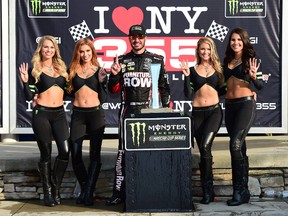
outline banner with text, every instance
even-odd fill
[[[172,0],[162,1],[158,0],[134,1],[125,0],[121,1],[92,1],[84,0],[80,1],[62,0],[17,0],[16,9],[16,59],[17,67],[23,62],[28,62],[31,68],[31,59],[41,36],[46,35],[53,35],[57,39],[63,59],[69,65],[75,43],[79,38],[87,37],[92,39],[98,55],[99,62],[109,71],[114,57],[125,53],[131,50],[127,35],[130,26],[134,24],[142,24],[147,30],[147,39],[146,46],[148,50],[164,56],[166,68],[168,72],[171,86],[171,95],[174,111],[179,112],[192,113],[191,101],[186,100],[183,93],[183,76],[178,65],[180,60],[187,59],[192,67],[195,63],[195,50],[198,39],[204,36],[208,36],[214,39],[221,59],[223,59],[227,44],[229,32],[236,27],[242,27],[248,31],[257,54],[261,59],[263,72],[264,88],[259,92],[255,90],[257,94],[257,115],[252,127],[281,127],[282,122],[281,109],[281,36],[281,0],[217,0],[184,0],[176,2]],[[32,101],[26,101],[22,89],[22,85],[19,72],[15,71],[17,75],[17,128],[31,127]],[[120,105],[120,95],[112,95],[108,93],[108,100],[103,106],[106,116],[106,128],[118,127],[118,113]],[[69,119],[72,106],[69,97],[64,104]],[[222,99],[221,104],[225,110],[225,106]]]

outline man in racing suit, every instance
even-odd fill
[[[117,158],[115,168],[115,176],[113,190],[113,195],[106,203],[106,205],[115,205],[121,203],[125,200],[125,179],[124,148],[124,140],[123,123],[125,118],[135,114],[140,113],[142,108],[148,108],[151,101],[151,89],[152,85],[151,76],[150,65],[156,63],[161,65],[158,81],[158,88],[162,105],[164,107],[170,107],[170,91],[168,79],[168,75],[166,72],[164,65],[163,56],[152,53],[146,50],[145,46],[146,36],[146,32],[143,26],[139,25],[134,25],[130,27],[129,34],[129,39],[132,49],[129,53],[116,57],[114,62],[111,67],[111,72],[108,83],[108,90],[112,93],[121,92],[122,105],[120,110],[119,129],[119,142]]]

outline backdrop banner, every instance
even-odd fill
[[[282,127],[281,99],[281,79],[282,75],[281,66],[281,15],[282,8],[281,0],[184,0],[180,1],[170,0],[162,1],[158,0],[132,1],[128,0],[116,1],[112,0],[102,1],[95,1],[83,0],[79,1],[63,0],[16,0],[16,59],[17,67],[23,62],[28,62],[31,68],[31,60],[39,39],[44,35],[53,35],[57,40],[60,47],[61,54],[68,67],[72,55],[75,43],[79,38],[87,37],[92,39],[97,52],[100,65],[105,67],[109,73],[114,56],[123,54],[131,50],[127,35],[130,26],[134,24],[142,24],[147,30],[148,37],[146,43],[147,50],[164,56],[166,68],[168,72],[171,89],[171,96],[173,103],[173,108],[175,112],[183,111],[188,114],[192,112],[191,101],[185,100],[183,82],[184,78],[180,69],[179,61],[187,59],[192,67],[195,63],[195,50],[198,39],[204,36],[208,36],[214,39],[221,59],[223,60],[230,31],[236,27],[241,27],[247,30],[256,51],[261,61],[263,71],[264,87],[261,91],[254,90],[257,94],[257,112],[253,127]],[[17,75],[17,94],[15,99],[17,107],[17,118],[16,122],[17,128],[31,128],[32,101],[26,101],[23,92],[19,71],[15,71]],[[112,95],[108,93],[108,100],[103,106],[106,116],[106,128],[118,128],[118,113],[120,105],[120,94]],[[72,106],[70,98],[65,98],[65,107],[69,121]],[[221,98],[221,104],[224,110],[224,98]]]

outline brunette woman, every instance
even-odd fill
[[[251,43],[247,31],[241,28],[236,28],[231,31],[229,38],[229,42],[226,49],[224,61],[224,71],[225,81],[227,85],[227,91],[225,99],[225,122],[229,137],[230,137],[230,151],[232,163],[233,198],[227,201],[228,206],[234,206],[249,202],[250,197],[250,193],[248,189],[248,177],[249,167],[248,158],[246,153],[247,149],[245,139],[254,120],[256,107],[254,93],[251,89],[251,84],[253,84],[256,89],[260,90],[263,84],[262,79],[262,73],[260,67],[260,60],[256,58],[256,54]]]

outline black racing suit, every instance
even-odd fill
[[[109,92],[114,93],[121,92],[121,101],[122,103],[119,115],[120,115],[119,124],[119,142],[117,158],[115,169],[115,177],[113,191],[113,197],[118,197],[124,199],[125,186],[124,175],[125,177],[124,148],[124,143],[123,124],[125,117],[135,114],[140,113],[142,108],[148,108],[151,101],[151,79],[150,64],[160,64],[161,66],[158,81],[158,88],[162,105],[164,107],[169,107],[170,103],[170,89],[168,79],[168,75],[165,70],[163,57],[145,50],[143,54],[136,54],[132,51],[125,55],[119,56],[119,62],[122,66],[122,70],[116,75],[110,74],[108,85]]]

